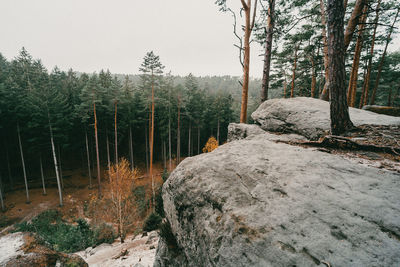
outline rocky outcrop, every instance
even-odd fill
[[[388,115],[393,116],[400,117],[400,108],[398,107],[383,106],[371,105],[366,105],[361,109],[371,111],[376,113]]]
[[[258,109],[251,115],[254,121],[264,130],[274,132],[285,132],[296,133],[304,136],[309,139],[314,140],[328,133],[330,128],[330,111],[329,102],[323,101],[318,99],[302,97],[287,99],[273,99],[266,101],[260,105]],[[400,125],[400,118],[379,114],[369,111],[353,108],[349,108],[350,116],[353,123],[357,126],[365,124],[380,125]]]
[[[0,237],[0,266],[9,267],[13,267],[17,266],[21,267],[36,266],[60,266],[58,267],[66,266],[87,267],[88,265],[82,258],[76,255],[67,254],[53,251],[39,244],[38,243],[32,234],[16,232],[16,233],[8,234]]]
[[[175,240],[175,246],[161,237],[154,266],[364,266],[400,266],[400,178],[398,173],[371,167],[349,160],[340,155],[321,152],[314,148],[299,147],[280,142],[297,137],[293,135],[276,135],[262,131],[255,126],[236,124],[230,126],[230,142],[209,153],[187,158],[173,171],[163,187],[163,197],[165,213]],[[303,127],[297,132],[312,138],[313,132]],[[260,123],[269,119],[258,112],[257,117]],[[305,125],[293,121],[292,125]],[[319,114],[318,110],[309,114]],[[394,121],[385,116],[386,121]],[[292,115],[286,112],[290,120]]]

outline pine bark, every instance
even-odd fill
[[[360,105],[361,108],[363,104],[364,105],[367,105],[369,97],[369,89],[370,79],[372,68],[372,60],[374,52],[374,48],[378,23],[379,19],[379,15],[381,0],[378,0],[378,2],[376,8],[376,13],[374,23],[374,29],[371,44],[370,52],[370,56],[368,62],[368,67],[366,77],[364,81],[364,86],[363,84],[364,90],[363,101]]]
[[[89,183],[89,189],[92,189],[92,180],[91,169],[90,158],[89,147],[87,134],[87,130],[85,128],[85,135],[86,147],[87,161],[88,167]]]
[[[57,146],[58,152],[59,167],[59,171],[61,184],[62,189],[64,189],[63,177],[62,172],[61,157],[60,147],[59,145]]]
[[[152,93],[151,112],[151,123],[150,142],[150,175],[152,182],[152,188],[153,196],[152,203],[153,211],[154,213],[155,205],[155,197],[154,186],[153,167],[153,160],[154,132],[154,115],[155,110],[154,95],[154,75],[152,71]]]
[[[371,97],[370,105],[374,105],[375,103],[376,94],[379,83],[382,70],[386,54],[388,46],[391,40],[391,35],[392,33],[399,14],[400,8],[398,8],[393,22],[390,28],[389,33],[387,37],[385,46],[379,65],[377,75],[375,82],[375,83]]]
[[[93,102],[94,108],[95,129],[95,135],[96,151],[97,169],[97,173],[98,191],[98,196],[100,199],[101,195],[101,180],[100,165],[99,154],[98,137],[97,121],[96,108],[95,102]]]
[[[354,107],[355,107],[356,98],[357,84],[360,59],[363,43],[363,36],[365,25],[365,24],[367,17],[368,6],[366,5],[365,5],[363,10],[363,14],[361,19],[361,23],[359,26],[358,34],[353,60],[352,69],[350,75],[349,84],[347,92],[347,100],[349,104],[349,106]]]
[[[40,160],[39,158],[40,164],[41,179],[42,181],[43,195],[47,195],[46,191],[45,182],[43,170],[42,159],[41,153],[40,155]]]
[[[345,75],[345,52],[343,28],[344,24],[344,11],[343,0],[328,0],[328,60],[330,72],[329,77],[330,107],[331,129],[332,135],[340,135],[352,128],[354,128],[349,116],[346,94],[345,83],[346,76]]]
[[[350,18],[346,27],[346,30],[344,36],[344,51],[346,51],[349,45],[353,35],[356,28],[359,23],[362,16],[364,7],[367,3],[367,0],[356,0],[356,2]]]
[[[57,160],[56,151],[54,141],[53,132],[50,120],[50,117],[48,113],[49,124],[50,138],[51,140],[52,152],[54,164],[56,176],[58,189],[59,193],[59,198],[60,206],[64,206],[63,205],[62,188],[61,181],[59,173],[59,168]]]
[[[107,158],[107,166],[109,172],[110,170],[111,164],[110,155],[109,142],[108,135],[108,131],[106,128],[106,142]]]
[[[19,143],[21,159],[23,172],[25,185],[26,195],[26,203],[28,204],[30,203],[29,192],[27,178],[25,166],[25,164],[23,152],[22,144],[21,140],[20,131],[19,123],[17,123],[17,130]]]
[[[329,99],[329,90],[328,92],[329,83],[328,85],[329,79],[329,74],[328,53],[327,35],[326,30],[327,26],[326,19],[326,13],[325,9],[324,0],[320,0],[320,9],[321,17],[322,31],[321,33],[323,41],[323,45],[324,63],[324,69],[325,81],[323,89],[321,94],[320,95],[320,99],[328,101]]]
[[[275,11],[275,0],[269,0],[268,15],[267,24],[266,37],[266,41],[264,58],[263,77],[262,81],[261,100],[263,102],[267,100],[268,98],[269,83],[271,60],[272,50],[273,36],[275,20],[274,21]]]
[[[294,62],[292,74],[291,89],[291,93],[290,97],[293,98],[294,96],[294,89],[296,76],[297,62],[297,58],[298,46],[296,45],[295,47]]]
[[[177,106],[178,110],[177,127],[177,166],[180,162],[180,97],[178,94],[178,104]]]
[[[316,83],[316,77],[315,62],[313,54],[310,58],[310,59],[312,66],[312,70],[311,68],[312,74],[311,91],[311,96],[313,99],[315,95]]]

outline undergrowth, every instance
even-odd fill
[[[69,253],[79,251],[91,246],[106,242],[107,243],[114,242],[115,234],[111,226],[104,224],[97,227],[92,227],[83,219],[77,219],[75,225],[65,223],[62,219],[60,213],[55,210],[49,210],[40,214],[29,222],[25,222],[16,225],[16,231],[29,232],[33,232],[37,234],[39,241],[42,241],[44,244],[57,251],[65,252]]]

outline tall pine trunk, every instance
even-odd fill
[[[151,123],[150,142],[150,175],[152,183],[152,194],[153,198],[152,201],[153,213],[155,209],[155,195],[154,186],[153,167],[153,162],[154,142],[154,120],[155,114],[154,91],[154,76],[153,71],[151,76],[152,78],[152,93],[151,112]]]
[[[347,100],[349,104],[349,106],[354,107],[355,107],[356,98],[357,84],[360,59],[363,43],[363,34],[367,17],[368,6],[366,4],[363,10],[363,14],[361,20],[362,24],[359,25],[359,29],[354,55],[352,67],[347,94]]]
[[[169,117],[168,126],[168,137],[169,141],[168,139],[169,145],[168,143],[169,149],[169,171],[173,170],[172,169],[172,156],[171,145],[172,147],[171,140],[171,122]]]
[[[59,166],[59,170],[61,185],[64,190],[63,176],[62,172],[61,157],[60,147],[61,146],[57,145],[58,151]]]
[[[29,192],[27,178],[25,166],[25,164],[23,152],[22,144],[21,140],[20,131],[19,123],[17,123],[17,130],[19,143],[21,159],[23,172],[25,185],[26,193],[26,203],[28,204],[30,203]]]
[[[88,167],[89,183],[89,189],[92,189],[92,180],[91,169],[90,158],[89,147],[88,140],[87,131],[85,128],[85,135],[86,147],[87,161]]]
[[[13,182],[11,170],[10,164],[9,153],[7,144],[7,140],[5,143],[6,157],[8,173],[9,180],[10,186],[11,191],[13,188]]]
[[[395,23],[396,23],[400,9],[400,8],[398,8],[393,22],[390,28],[389,33],[387,37],[385,47],[380,61],[376,78],[375,83],[371,97],[370,105],[374,105],[375,103],[376,94],[379,83],[382,70],[386,54],[388,46],[391,40],[391,35],[393,31]]]
[[[147,123],[145,123],[145,151],[146,165],[147,175],[149,172],[149,153],[148,144],[149,146],[148,138],[148,134]]]
[[[197,129],[198,129],[197,138],[197,154],[200,154],[200,126],[198,126]]]
[[[360,104],[360,109],[363,105],[367,105],[369,98],[369,87],[371,74],[372,68],[372,60],[374,52],[374,48],[378,23],[379,19],[379,15],[381,0],[378,0],[378,2],[376,8],[376,13],[374,23],[374,27],[372,39],[371,43],[370,54],[368,61],[368,67],[366,77],[364,80],[363,91],[364,91],[363,100],[362,104]]]
[[[323,89],[321,94],[320,92],[320,99],[325,100],[329,100],[329,90],[328,92],[329,83],[328,85],[329,79],[329,75],[328,54],[328,46],[326,29],[327,25],[326,20],[326,13],[324,4],[324,0],[320,0],[320,9],[321,17],[322,31],[321,33],[323,41],[324,67],[325,83]]]
[[[314,56],[313,54],[310,58],[310,59],[312,66],[312,70],[311,68],[312,73],[311,92],[311,96],[313,99],[315,95],[316,83],[316,74],[315,63]]]
[[[106,142],[107,158],[107,163],[108,173],[110,170],[111,164],[110,153],[109,142],[108,131],[106,128]]]
[[[180,97],[178,94],[178,106],[177,104],[178,111],[177,128],[177,166],[180,162],[180,131]]]
[[[272,50],[273,36],[274,28],[275,4],[275,0],[269,0],[268,14],[266,40],[264,59],[263,76],[262,82],[261,101],[263,102],[268,99],[269,80],[270,72],[271,58]]]
[[[98,196],[100,199],[101,195],[101,178],[100,167],[99,152],[98,139],[97,122],[96,107],[95,102],[93,102],[94,108],[95,129],[95,133],[96,151],[97,169],[97,173],[98,191]]]
[[[291,89],[291,93],[290,97],[293,98],[294,96],[294,89],[296,76],[297,62],[297,57],[298,47],[300,46],[296,45],[295,44],[294,58],[294,62],[292,74]]]
[[[191,155],[191,120],[189,123],[188,139],[188,157],[192,156]]]
[[[42,161],[42,157],[40,153],[40,169],[41,175],[42,185],[43,191],[43,195],[47,195],[46,191],[45,182],[43,168]]]
[[[1,174],[0,175],[0,199],[1,209],[4,213],[5,211],[5,207],[3,197],[3,186]]]
[[[58,164],[57,159],[55,146],[54,141],[52,126],[51,125],[49,113],[48,112],[49,128],[50,134],[50,138],[52,150],[53,159],[54,163],[55,170],[59,195],[60,206],[64,206],[63,205],[62,188],[61,181],[58,168]]]
[[[134,169],[133,152],[133,148],[132,133],[132,128],[130,124],[129,127],[129,141],[130,157],[131,165],[131,169]]]
[[[330,109],[331,129],[332,135],[340,135],[352,128],[353,126],[349,116],[347,101],[346,96],[345,81],[346,77],[345,72],[345,61],[344,38],[343,30],[344,22],[344,13],[343,0],[328,0],[328,60],[330,72],[329,77]]]

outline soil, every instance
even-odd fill
[[[18,190],[7,193],[5,197],[6,211],[0,216],[5,216],[8,224],[3,227],[16,223],[27,221],[44,211],[50,209],[59,209],[63,215],[64,219],[72,221],[76,219],[84,217],[84,204],[97,195],[97,177],[92,178],[93,187],[89,189],[89,179],[87,175],[87,170],[83,169],[77,169],[75,170],[63,170],[64,187],[63,192],[63,207],[59,207],[59,197],[57,188],[54,187],[46,188],[47,195],[43,195],[43,190],[39,188],[29,189],[30,203],[26,203],[26,195],[25,190]],[[145,168],[138,168],[139,173],[138,177],[135,181],[135,185],[140,186],[145,186],[147,197],[151,198],[151,180],[146,174]],[[161,161],[153,165],[155,177],[155,189],[158,189],[162,184],[162,180],[161,175],[163,171],[163,165]],[[108,184],[106,180],[106,169],[102,169],[102,188],[103,192],[108,192]],[[175,168],[175,164],[173,164],[172,168]]]

